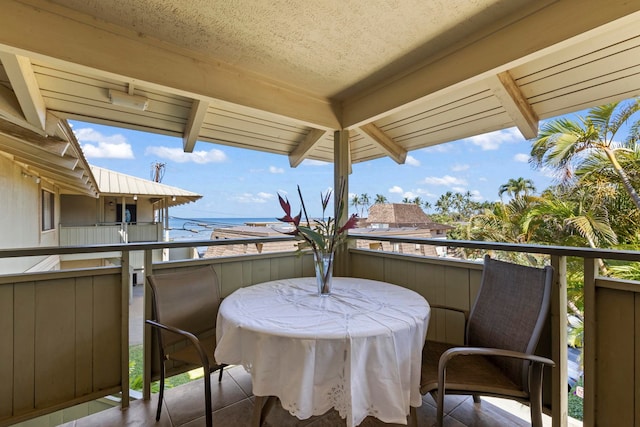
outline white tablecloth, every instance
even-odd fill
[[[258,396],[277,396],[285,409],[300,419],[322,414],[334,407],[346,421],[348,427],[356,426],[370,415],[389,423],[405,424],[411,406],[421,406],[421,396],[419,391],[421,352],[426,336],[430,312],[429,305],[423,297],[408,289],[382,282],[352,278],[333,278],[333,295],[326,297],[317,296],[316,278],[297,278],[264,283],[239,289],[223,300],[218,314],[216,359],[217,363],[240,364],[251,374],[254,394]]]

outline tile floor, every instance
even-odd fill
[[[196,380],[188,384],[172,389],[166,390],[161,419],[156,424],[155,417],[157,394],[153,395],[150,401],[135,400],[127,410],[123,411],[117,407],[62,425],[66,427],[151,426],[166,427],[205,427],[203,393],[203,385],[201,380]],[[450,427],[475,426],[529,426],[528,407],[507,400],[484,398],[480,405],[475,405],[470,397],[456,396],[447,396],[445,403],[445,426]],[[253,399],[250,375],[240,366],[226,368],[221,384],[217,382],[217,373],[212,378],[213,422],[216,427],[235,427],[250,426],[253,410]],[[335,411],[305,420],[298,420],[280,407],[277,404],[267,417],[265,425],[269,427],[321,427],[344,426],[345,422]],[[429,395],[423,398],[423,405],[417,410],[419,426],[430,426],[434,424],[436,412],[434,402]],[[361,427],[371,427],[389,425],[370,417],[364,420]],[[551,426],[550,419],[545,418],[545,426]]]

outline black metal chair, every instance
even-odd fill
[[[549,311],[553,271],[550,266],[540,269],[494,260],[486,255],[480,290],[470,313],[464,312],[466,325],[464,346],[427,341],[423,351],[421,382],[421,394],[432,393],[437,404],[437,426],[443,426],[444,394],[469,394],[474,396],[474,401],[480,403],[480,394],[509,398],[529,403],[533,427],[542,427],[542,381],[544,365],[555,366],[552,360],[534,354],[542,329]],[[448,307],[431,306],[436,309]]]
[[[206,418],[206,427],[212,427],[211,387],[210,374],[220,369],[219,380],[221,382],[224,365],[216,363],[214,356],[216,341],[215,331],[217,314],[220,302],[218,279],[213,267],[208,266],[187,271],[152,275],[147,276],[153,295],[153,320],[146,320],[157,332],[157,339],[160,358],[160,386],[156,418],[157,422],[160,418],[165,383],[165,361],[172,360],[203,367],[204,379]]]

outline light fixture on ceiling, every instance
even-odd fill
[[[176,200],[176,196],[172,196],[172,199],[171,200],[175,202]]]
[[[110,89],[109,92],[109,97],[113,105],[120,106],[137,110],[144,111],[148,108],[149,103],[149,99],[145,97],[141,96],[128,94],[123,92],[117,91]]]
[[[138,200],[138,196],[136,195],[134,195],[133,198],[134,201],[137,201]]]
[[[25,172],[22,172],[22,177],[25,178],[29,178],[33,180],[36,184],[39,184],[41,182],[41,178],[33,175],[31,175]]]

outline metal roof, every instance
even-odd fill
[[[187,152],[197,144],[210,142],[287,155],[293,167],[305,159],[334,161],[334,130],[347,130],[351,163],[389,156],[401,164],[410,151],[487,132],[516,126],[526,138],[535,137],[540,120],[640,94],[640,2],[623,0],[415,0],[391,1],[325,0],[317,2],[298,0],[249,1],[175,0],[51,0],[5,0],[0,20],[0,129],[8,122],[46,136],[49,121],[57,117],[118,126],[180,137]],[[127,95],[135,96],[124,102],[148,106],[144,111],[116,102]]]
[[[167,185],[121,173],[111,170],[91,165],[90,168],[97,182],[99,190],[101,196],[131,196],[135,195],[153,198],[157,197],[165,199],[169,207],[197,201],[202,195]]]

